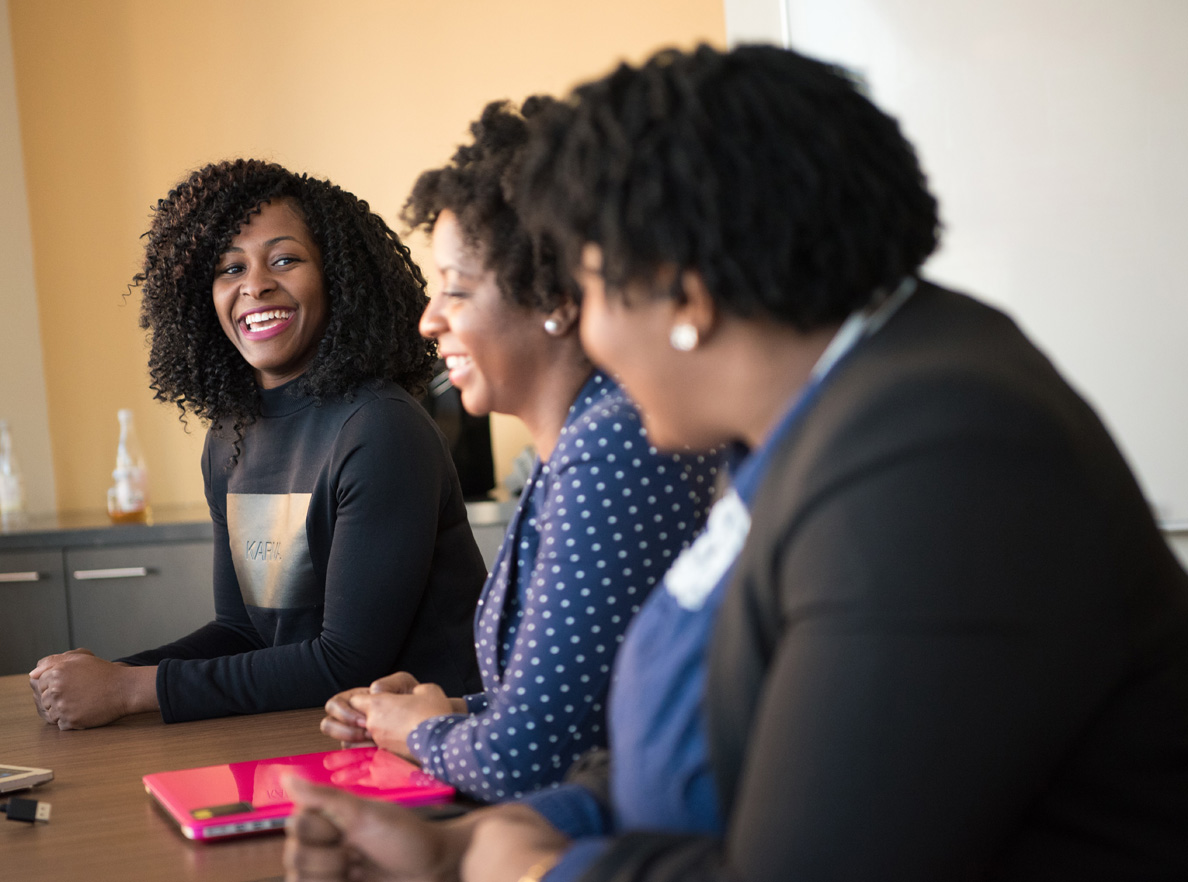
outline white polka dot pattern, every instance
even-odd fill
[[[648,445],[636,408],[609,378],[596,373],[581,391],[549,462],[537,463],[504,540],[476,613],[476,645],[485,692],[467,699],[470,715],[449,715],[425,721],[409,736],[409,746],[426,770],[474,798],[490,802],[513,798],[558,781],[576,758],[590,748],[606,744],[605,707],[613,661],[629,620],[706,517],[716,474],[716,457],[662,455]]]

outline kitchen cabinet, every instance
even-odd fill
[[[65,549],[67,600],[71,615],[73,645],[88,648],[101,658],[114,659],[171,642],[214,619],[212,580],[212,546],[209,542],[148,543],[101,548]]]
[[[0,675],[26,673],[42,656],[82,646],[105,658],[116,658],[171,642],[213,619],[213,531],[205,507],[158,511],[153,525],[110,525],[104,512],[35,519],[18,530],[0,531]],[[467,504],[470,523],[488,568],[494,558],[516,503],[491,501]]]
[[[59,551],[45,550],[0,551],[0,674],[28,673],[40,658],[69,647],[68,615],[62,555]]]
[[[212,571],[212,528],[204,506],[162,511],[153,525],[112,526],[103,512],[34,518],[17,529],[0,530],[0,675],[27,673],[40,657],[83,646],[108,659],[151,648],[182,636],[213,618]]]

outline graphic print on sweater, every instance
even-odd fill
[[[227,524],[234,567],[245,605],[268,609],[289,609],[314,606],[321,602],[321,593],[313,571],[306,531],[306,522],[311,497],[310,493],[266,494],[247,494],[227,493]]]

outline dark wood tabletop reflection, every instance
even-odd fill
[[[26,675],[0,677],[0,763],[50,768],[55,780],[20,795],[52,803],[51,822],[33,825],[0,819],[0,878],[18,880],[78,880],[132,882],[139,880],[219,880],[223,882],[248,882],[279,876],[283,834],[271,833],[213,843],[198,843],[186,840],[145,791],[140,777],[157,771],[333,749],[337,745],[319,732],[320,708],[166,725],[157,714],[132,716],[104,728],[63,732],[44,723],[37,714]]]

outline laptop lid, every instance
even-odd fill
[[[446,801],[454,796],[454,788],[440,782],[401,757],[374,747],[330,751],[156,773],[142,777],[146,789],[179,825],[187,839],[207,840],[280,829],[292,810],[292,803],[281,784],[281,775],[291,772],[319,784],[334,786],[365,797],[415,805]]]

